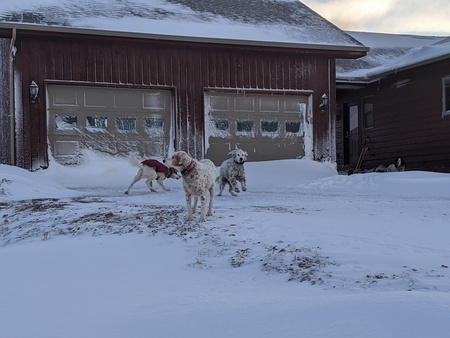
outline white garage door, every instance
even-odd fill
[[[206,133],[207,152],[206,157],[211,159],[218,165],[226,158],[226,154],[237,146],[249,152],[249,161],[260,161],[295,158],[312,155],[312,118],[308,95],[250,94],[214,92],[205,93]]]
[[[110,154],[127,156],[131,151],[136,151],[145,157],[166,157],[168,153],[171,132],[172,100],[171,92],[166,90],[154,90],[68,86],[48,85],[48,135],[51,152],[56,161],[62,164],[78,164],[83,149],[92,149]]]

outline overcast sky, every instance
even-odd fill
[[[403,34],[410,34],[435,35],[450,35],[450,0],[300,0],[305,4],[343,30]]]

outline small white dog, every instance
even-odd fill
[[[381,165],[375,168],[374,172],[400,172],[405,170],[405,164],[404,160],[400,157],[398,157],[395,161],[395,162],[391,164],[386,167],[385,165]]]
[[[395,172],[404,171],[405,169],[405,163],[403,159],[399,157],[399,158],[395,159],[397,160],[392,164],[391,164],[387,167],[387,171],[390,172]]]
[[[221,196],[224,189],[227,184],[229,185],[229,191],[231,195],[236,196],[240,191],[237,183],[238,181],[241,183],[241,187],[243,191],[247,191],[246,183],[246,179],[245,175],[244,164],[247,160],[248,153],[243,150],[237,148],[228,153],[228,159],[221,164],[219,177],[218,175],[217,180],[219,184],[219,191],[218,196]]]
[[[208,159],[204,159],[199,161],[190,157],[185,151],[178,151],[173,154],[172,158],[171,165],[176,168],[181,172],[183,179],[183,184],[186,196],[187,212],[188,210],[187,220],[189,221],[193,220],[193,215],[195,212],[199,196],[201,200],[201,211],[200,222],[204,222],[206,220],[206,216],[211,216],[212,212],[214,196],[214,188],[216,173],[216,167],[212,161]],[[208,194],[209,192],[209,204],[208,211],[206,211]],[[194,203],[192,206],[192,197],[194,197]]]
[[[166,165],[156,160],[150,159],[139,162],[136,153],[131,153],[129,160],[131,164],[139,168],[137,173],[134,179],[128,188],[124,193],[128,195],[130,190],[135,183],[142,179],[146,179],[146,183],[148,187],[152,192],[156,192],[152,185],[152,181],[156,180],[163,190],[170,191],[165,186],[163,182],[166,178],[180,179],[181,177],[177,172],[175,168],[166,166]]]

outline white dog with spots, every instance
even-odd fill
[[[193,220],[193,217],[199,197],[201,201],[201,209],[200,222],[204,222],[206,220],[206,216],[211,216],[212,212],[214,196],[214,189],[216,174],[216,167],[212,161],[208,159],[198,160],[191,158],[185,151],[178,151],[173,154],[172,158],[171,165],[181,171],[186,198],[187,210],[188,211],[187,220],[189,221]],[[207,211],[207,206],[208,192],[209,194],[209,205]],[[192,197],[194,197],[194,203],[192,206]]]
[[[227,184],[229,185],[229,191],[231,195],[236,196],[240,191],[237,183],[238,181],[241,183],[241,187],[243,191],[247,191],[246,183],[246,179],[245,175],[244,164],[247,160],[248,153],[241,149],[237,148],[228,153],[228,159],[221,164],[219,177],[218,175],[217,180],[219,187],[219,191],[218,196],[221,196],[224,189]]]

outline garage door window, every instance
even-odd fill
[[[215,127],[217,130],[224,131],[229,131],[229,121],[227,120],[216,120],[215,123]]]
[[[230,123],[228,120],[218,119],[214,119],[209,122],[211,136],[223,138],[229,137],[231,135],[230,130]]]
[[[55,130],[65,130],[63,131],[79,129],[78,128],[77,121],[77,116],[65,115],[61,115],[55,114]]]
[[[237,134],[242,135],[247,135],[253,133],[254,123],[253,121],[236,121],[236,128]]]
[[[294,121],[286,121],[285,127],[286,129],[286,133],[299,133],[300,129],[300,122]]]
[[[136,129],[136,118],[130,117],[117,117],[116,120],[117,129],[120,131],[135,131]]]
[[[145,130],[149,135],[156,136],[164,136],[164,119],[162,118],[145,118]]]
[[[98,130],[102,130],[107,129],[107,117],[91,116],[87,116],[86,119],[86,126],[89,130],[93,131]]]
[[[273,133],[278,131],[278,122],[276,121],[261,121],[261,130],[262,132]]]

